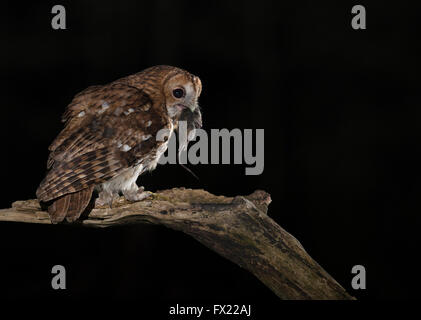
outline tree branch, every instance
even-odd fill
[[[78,222],[81,226],[102,227],[141,223],[150,223],[165,226],[188,234],[209,248],[255,275],[281,299],[354,299],[325,271],[309,256],[299,242],[266,215],[271,196],[263,191],[256,191],[248,196],[227,197],[214,195],[202,190],[177,188],[156,192],[152,198],[132,204],[121,198],[115,201],[112,208],[94,208],[87,218]],[[50,224],[48,214],[40,208],[37,200],[15,201],[11,209],[0,209],[0,221]]]

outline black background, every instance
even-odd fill
[[[0,130],[2,139],[1,176],[1,208],[9,207],[14,200],[35,198],[35,191],[45,172],[48,146],[61,129],[60,116],[74,95],[90,85],[106,83],[153,65],[168,64],[186,69],[202,79],[203,91],[200,101],[203,110],[204,128],[265,128],[265,170],[261,176],[244,175],[245,165],[206,165],[190,166],[200,178],[199,182],[177,165],[160,166],[152,173],[141,177],[139,183],[152,191],[179,186],[205,189],[213,193],[226,195],[249,194],[256,189],[268,190],[272,197],[269,215],[300,241],[312,257],[354,296],[361,300],[414,298],[419,277],[418,244],[420,174],[419,139],[420,107],[418,62],[420,54],[419,46],[420,12],[404,1],[296,1],[286,4],[281,1],[81,1],[1,3],[1,109]],[[162,227],[144,225],[95,230],[70,225],[42,226],[2,222],[0,226],[0,295],[9,298],[34,298],[135,299],[145,304],[158,303],[164,310],[167,304],[229,302],[276,306],[280,303],[277,297],[249,273],[212,252],[185,235]],[[67,290],[58,292],[51,289],[51,267],[58,263],[67,268]],[[351,287],[351,268],[359,263],[367,268],[367,290],[354,291]],[[54,4],[63,4],[67,12],[67,30],[52,30],[51,9]],[[367,30],[353,30],[351,9],[354,4],[366,5]]]

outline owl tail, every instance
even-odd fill
[[[48,212],[52,223],[55,224],[61,222],[66,218],[67,222],[72,222],[78,219],[85,210],[90,202],[94,186],[89,187],[81,190],[74,193],[67,194],[51,201],[53,202],[48,206]]]

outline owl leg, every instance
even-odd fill
[[[100,192],[98,197],[95,201],[95,207],[102,206],[109,206],[111,207],[113,200],[118,194],[112,192],[108,190],[104,190]]]
[[[127,200],[131,202],[134,202],[143,200],[151,196],[152,194],[151,192],[147,191],[144,190],[144,187],[139,187],[135,184],[133,184],[130,189],[124,190],[122,191],[123,195],[126,199]]]

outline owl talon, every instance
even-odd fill
[[[100,192],[98,197],[95,201],[95,207],[111,207],[114,199],[115,198],[115,194],[109,192],[103,191],[101,192]]]
[[[131,202],[135,202],[143,200],[152,196],[152,192],[146,191],[145,192],[144,187],[140,187],[136,190],[132,190],[124,192],[123,193],[123,194],[126,199],[127,200]]]

